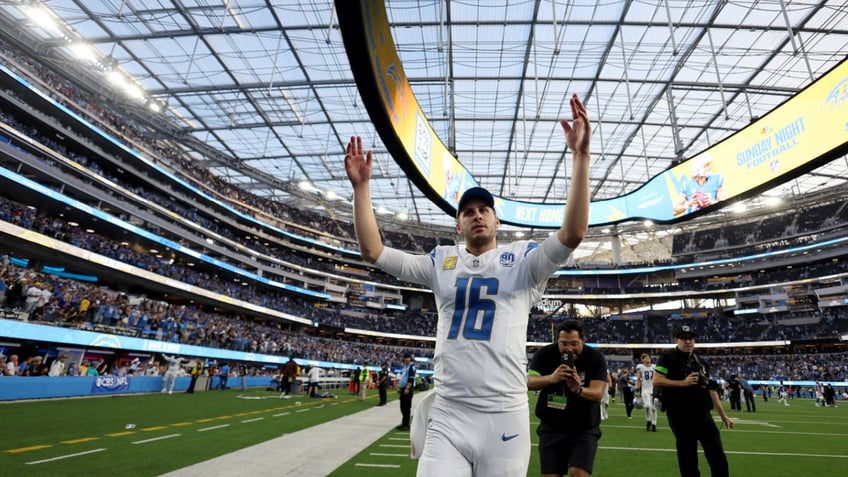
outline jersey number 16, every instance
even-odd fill
[[[496,303],[491,299],[481,296],[485,288],[486,294],[483,296],[495,296],[498,292],[498,278],[486,278],[473,277],[457,279],[456,286],[455,309],[447,339],[457,339],[461,328],[463,338],[471,340],[490,340],[495,313]]]

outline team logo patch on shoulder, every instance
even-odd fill
[[[445,258],[443,265],[443,269],[446,270],[451,270],[456,268],[457,262],[457,256],[450,256]]]
[[[506,267],[512,267],[515,263],[515,257],[514,253],[510,252],[505,252],[500,255],[499,259],[500,265]]]

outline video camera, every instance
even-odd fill
[[[698,379],[697,386],[703,389],[707,389],[710,383],[710,379],[706,372],[705,368],[697,357],[692,353],[687,361],[688,373],[686,374],[698,373]]]

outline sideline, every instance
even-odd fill
[[[386,406],[375,406],[369,409],[289,434],[165,474],[164,477],[208,477],[212,475],[296,475],[300,477],[325,476],[344,464],[391,430],[400,423],[400,411],[396,400]],[[418,401],[433,391],[431,390],[413,395],[413,411]]]

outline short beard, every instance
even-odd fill
[[[469,246],[473,248],[481,248],[489,244],[495,237],[495,232],[490,234],[470,237],[466,237],[466,246]]]

